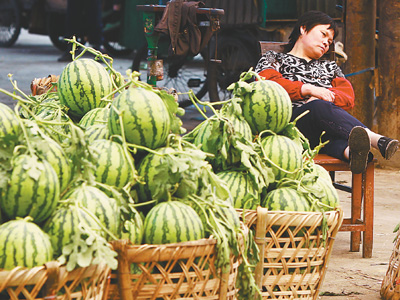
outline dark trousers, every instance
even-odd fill
[[[68,0],[67,8],[66,25],[66,36],[70,38],[74,35],[81,39],[87,37],[90,43],[95,46],[99,46],[103,44],[102,23],[101,15],[102,13],[102,0]]]
[[[329,102],[322,100],[313,100],[299,107],[293,108],[292,121],[299,115],[308,110],[308,114],[299,119],[296,124],[298,128],[309,141],[312,148],[314,148],[320,143],[320,139],[323,142],[329,140],[329,143],[322,148],[319,153],[323,153],[344,160],[343,153],[348,144],[349,134],[353,127],[358,126],[366,127],[357,119],[341,108]],[[323,130],[326,133],[321,137]]]

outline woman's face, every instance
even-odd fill
[[[301,35],[298,41],[302,43],[302,47],[306,55],[311,59],[319,59],[323,55],[329,50],[329,46],[331,45],[333,41],[334,33],[333,29],[327,29],[331,26],[329,25],[318,25],[312,28],[310,31],[306,32],[304,27],[300,28]]]

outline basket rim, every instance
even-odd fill
[[[3,288],[2,284],[7,283],[7,287],[20,285],[22,279],[26,280],[25,283],[27,285],[32,285],[38,283],[38,281],[42,279],[44,275],[49,276],[50,273],[55,272],[59,278],[64,278],[66,273],[68,278],[74,278],[75,274],[80,275],[85,278],[90,278],[96,273],[100,273],[103,271],[109,270],[109,268],[105,263],[97,264],[93,264],[86,267],[78,267],[71,271],[66,271],[66,264],[62,264],[57,261],[52,260],[48,262],[41,266],[37,266],[32,268],[29,268],[18,266],[10,270],[0,269],[0,291],[2,287]]]

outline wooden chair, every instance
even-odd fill
[[[376,159],[368,163],[366,170],[361,174],[352,174],[351,186],[342,185],[335,182],[335,171],[351,171],[349,163],[325,154],[318,154],[313,161],[322,166],[330,172],[333,183],[336,189],[351,193],[351,210],[350,217],[344,218],[340,231],[351,231],[350,244],[350,251],[355,252],[359,252],[362,237],[362,257],[371,259],[373,246],[373,229],[374,207],[374,166]],[[284,43],[280,42],[260,41],[261,55],[269,50],[273,50],[277,52],[282,52]],[[327,54],[329,59],[335,59],[333,48]]]

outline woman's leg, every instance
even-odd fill
[[[338,158],[348,160],[352,157],[354,159],[360,160],[358,165],[363,165],[366,161],[368,157],[368,153],[371,146],[379,150],[382,155],[385,159],[390,159],[398,149],[399,145],[398,141],[380,135],[370,130],[357,119],[342,109],[329,102],[321,100],[315,100],[309,102],[302,106],[293,110],[292,120],[304,112],[309,111],[307,114],[297,121],[297,126],[304,136],[309,139],[311,147],[317,146],[321,140],[330,142],[321,149],[321,153],[325,153]],[[357,127],[351,138],[350,148],[349,141],[350,134],[355,127]],[[354,151],[351,155],[351,147]],[[322,132],[326,133],[321,137]]]
[[[351,130],[356,126],[360,126],[366,128],[362,123],[344,110],[329,102],[321,100],[315,100],[309,102],[298,108],[294,108],[292,116],[292,121],[301,114],[308,110],[308,113],[297,121],[297,127],[309,141],[312,148],[316,147],[320,142],[320,138],[322,142],[329,140],[329,143],[321,149],[321,153],[325,153],[340,159],[348,159],[349,157],[344,156],[345,150],[348,146],[348,141]],[[321,137],[322,132],[326,133]]]

